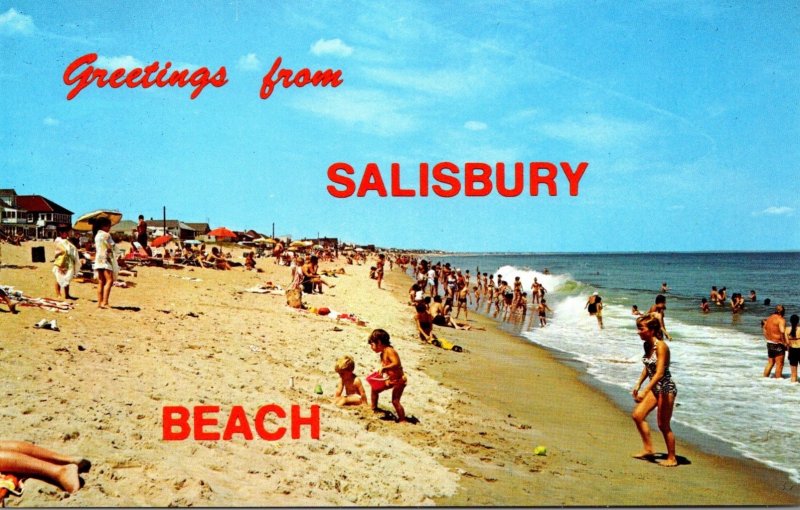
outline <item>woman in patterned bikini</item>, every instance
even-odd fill
[[[663,333],[659,316],[648,313],[636,319],[639,337],[643,340],[644,355],[642,359],[644,367],[632,391],[632,395],[637,404],[632,413],[632,417],[641,436],[643,444],[643,451],[633,456],[640,459],[652,459],[654,455],[649,427],[646,421],[647,415],[657,407],[657,422],[664,438],[667,449],[667,458],[659,462],[660,466],[671,467],[677,466],[675,451],[675,438],[670,426],[677,390],[669,370],[670,360],[670,352],[667,343],[663,341]],[[640,389],[646,378],[650,380],[641,392]]]

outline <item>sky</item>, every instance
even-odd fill
[[[165,206],[168,218],[261,232],[297,238],[323,236],[378,246],[456,251],[539,252],[799,250],[800,6],[796,1],[747,2],[659,1],[400,2],[256,1],[0,1],[0,187],[44,196],[78,214],[101,208],[119,209],[126,219],[160,217]],[[573,197],[565,175],[559,170],[554,197],[542,186],[531,196],[527,171],[524,192],[508,198],[493,190],[488,196],[419,196],[421,163],[432,167],[441,161],[455,164],[463,187],[465,163],[476,162],[507,167],[506,187],[513,187],[514,163],[588,163]],[[70,63],[91,52],[99,56],[94,66],[112,71],[172,62],[172,69],[226,71],[227,84],[206,87],[192,100],[193,87],[110,88],[90,84],[69,101],[64,75]],[[350,164],[356,188],[372,162],[389,188],[391,164],[398,166],[400,187],[417,190],[414,197],[366,195],[337,198],[328,193],[330,165]],[[260,99],[261,82],[279,56],[282,68],[341,71],[340,86],[276,87],[270,98]]]

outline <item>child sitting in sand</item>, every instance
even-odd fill
[[[433,332],[434,318],[425,302],[417,304],[415,308],[417,313],[415,315],[415,322],[420,340],[424,342],[431,343],[436,340],[436,336]],[[438,306],[442,306],[440,302]],[[424,299],[429,299],[429,296]]]
[[[375,329],[369,336],[368,342],[373,351],[380,354],[381,366],[378,372],[386,378],[386,387],[380,390],[371,389],[371,406],[374,411],[378,412],[378,401],[379,393],[390,388],[392,389],[392,403],[397,414],[397,422],[405,422],[405,412],[400,402],[404,390],[407,383],[407,378],[403,370],[399,356],[396,351],[391,345],[390,340],[390,336],[385,330],[379,329]]]
[[[361,405],[367,402],[366,394],[363,386],[359,378],[354,374],[355,364],[353,358],[346,355],[339,359],[335,366],[335,371],[340,375],[340,381],[334,396],[334,401],[337,406],[357,405]]]
[[[246,270],[255,270],[256,268],[255,255],[252,251],[245,253],[245,261],[244,265]]]

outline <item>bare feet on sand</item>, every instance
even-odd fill
[[[80,488],[80,481],[78,465],[74,464],[66,464],[59,469],[56,480],[59,484],[66,492],[73,493],[77,492]]]
[[[647,460],[652,460],[655,456],[654,452],[650,451],[643,451],[633,455],[631,456],[636,459]]]

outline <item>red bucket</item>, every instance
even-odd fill
[[[381,373],[376,371],[365,378],[370,385],[374,391],[381,391],[386,389],[389,387],[387,381]]]

